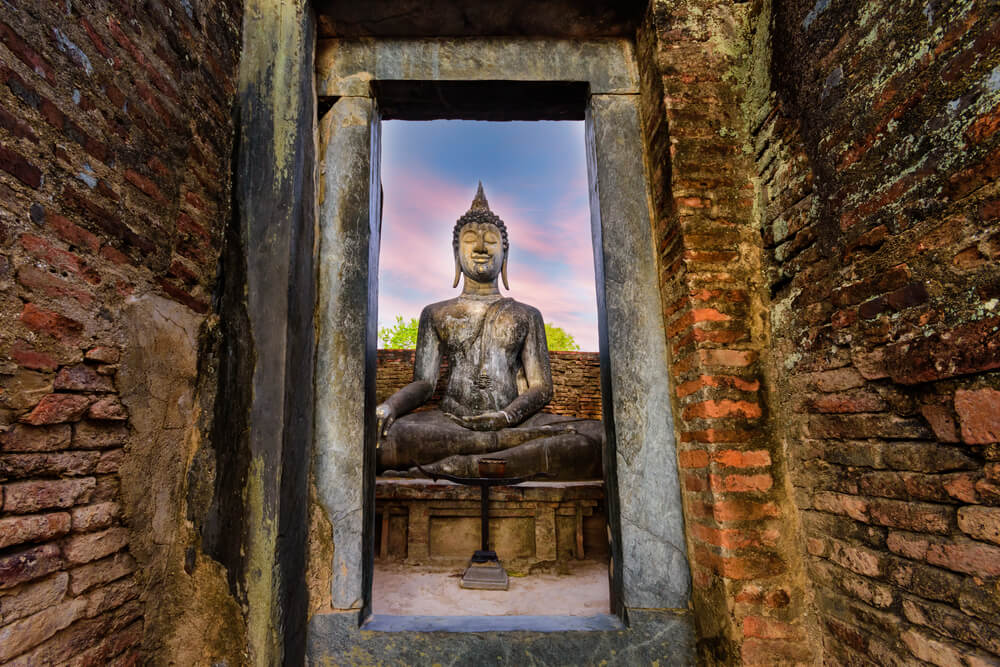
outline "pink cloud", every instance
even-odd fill
[[[474,194],[474,188],[445,180],[434,174],[413,174],[397,168],[388,168],[383,173],[384,201],[380,262],[379,313],[382,325],[389,324],[394,316],[417,317],[423,305],[458,295],[458,289],[451,289],[454,268],[450,234],[455,220],[467,210]],[[491,208],[504,219],[510,232],[512,250],[509,271],[513,297],[538,308],[547,322],[563,328],[571,333],[584,350],[597,350],[596,304],[588,206],[579,196],[564,195],[554,208],[561,211],[560,216],[536,222],[539,211],[523,208],[516,198],[501,192],[491,194],[488,184],[484,184]],[[543,258],[544,264],[537,264],[537,258]]]

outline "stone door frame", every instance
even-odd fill
[[[374,543],[374,393],[378,257],[381,207],[379,180],[379,82],[427,84],[465,83],[586,84],[585,119],[601,356],[602,395],[607,442],[605,461],[612,558],[611,589],[612,611],[625,621],[632,609],[687,609],[690,587],[671,405],[666,343],[653,236],[649,185],[639,113],[639,83],[632,43],[621,39],[581,40],[504,38],[434,39],[320,40],[316,54],[316,92],[320,102],[319,185],[314,436],[312,446],[312,478],[315,498],[331,528],[333,549],[330,583],[331,612],[358,610],[362,621],[370,612]],[[468,108],[457,116],[422,108],[420,117],[471,117]],[[539,109],[529,112],[538,121],[567,110]],[[405,105],[394,105],[393,118],[405,118]]]

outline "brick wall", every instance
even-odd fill
[[[749,131],[745,110],[753,64],[767,58],[769,45],[755,42],[756,23],[767,25],[767,9],[762,4],[691,0],[680,3],[655,1],[638,35],[637,53],[642,84],[642,111],[652,189],[660,284],[674,391],[672,411],[676,430],[700,659],[707,664],[772,664],[813,660],[813,644],[809,641],[807,589],[802,572],[794,510],[788,488],[785,455],[774,434],[765,382],[768,296],[762,285],[760,243],[753,207],[754,169],[748,147]]]
[[[775,420],[794,465],[791,474],[804,532],[804,546],[825,658],[831,664],[997,664],[1000,646],[1000,322],[997,262],[1000,252],[1000,18],[990,2],[888,2],[785,0],[774,3],[773,66],[762,76],[752,128],[767,283],[775,303],[771,314]]]
[[[0,19],[0,393],[0,664],[48,664],[74,657],[80,664],[133,664],[143,659],[139,647],[149,630],[149,606],[162,603],[164,594],[138,561],[130,536],[154,527],[132,523],[122,500],[120,470],[129,454],[127,445],[136,418],[118,397],[120,364],[131,355],[122,330],[126,303],[145,294],[158,294],[199,315],[209,311],[223,226],[228,216],[233,94],[240,19],[239,3],[155,0],[140,3],[98,0],[88,3],[5,3]]]
[[[545,408],[546,412],[601,420],[600,365],[598,353],[565,351],[549,351],[554,389],[553,398]],[[383,401],[394,392],[412,381],[415,350],[393,350],[379,349],[378,354],[378,364],[376,384],[376,401]],[[438,402],[445,386],[447,368],[446,361],[431,404]]]

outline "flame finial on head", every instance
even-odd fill
[[[469,210],[472,211],[489,211],[489,205],[484,193],[482,182],[479,181],[477,192],[473,200]]]

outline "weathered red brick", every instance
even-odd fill
[[[948,506],[937,505],[907,501],[890,500],[879,498],[868,501],[868,512],[872,522],[884,526],[922,532],[949,534],[952,529],[954,509]]]
[[[51,83],[55,82],[53,70],[48,61],[33,48],[8,24],[0,21],[0,40],[11,52],[34,72],[43,77]]]
[[[807,643],[802,641],[771,639],[750,638],[743,642],[740,649],[740,657],[743,665],[807,664],[813,663],[812,647]]]
[[[0,454],[0,475],[10,480],[24,479],[40,476],[50,477],[59,476],[79,476],[91,474],[95,472],[100,456],[99,452],[74,452]]]
[[[57,247],[44,238],[31,234],[22,234],[20,238],[21,245],[28,253],[45,262],[55,269],[61,271],[79,274],[85,267],[77,256],[72,253]]]
[[[20,320],[27,326],[33,330],[46,333],[61,341],[74,343],[79,339],[83,329],[83,324],[54,312],[43,309],[31,303],[26,303],[20,316]]]
[[[102,452],[96,467],[96,473],[101,474],[114,473],[118,472],[126,454],[123,449],[115,449],[108,451]]]
[[[702,468],[707,467],[709,461],[709,457],[707,452],[703,450],[683,450],[678,452],[678,459],[680,467],[685,468]]]
[[[91,398],[87,396],[68,394],[51,394],[44,397],[32,411],[21,418],[22,422],[33,425],[54,424],[77,421],[83,417],[91,403]]]
[[[64,572],[59,572],[41,580],[25,584],[14,589],[8,590],[0,600],[0,624],[6,624],[54,605],[62,600],[68,588],[69,576]]]
[[[683,474],[684,489],[689,492],[698,493],[705,491],[708,487],[708,482],[704,473],[689,473],[691,472]]]
[[[78,595],[94,587],[120,578],[132,573],[136,570],[136,562],[128,552],[118,552],[113,555],[75,568],[70,571],[70,578],[69,591],[74,595]]]
[[[1000,442],[1000,391],[991,389],[963,390],[955,391],[955,407],[961,427],[962,441],[971,444],[990,444]]]
[[[71,511],[72,521],[72,528],[74,532],[85,532],[105,528],[111,525],[119,515],[120,509],[119,504],[112,502],[105,502],[96,504],[76,507]]]
[[[995,317],[969,323],[930,335],[889,345],[886,350],[884,363],[893,381],[903,384],[916,384],[1000,368],[1000,318]]]
[[[886,404],[884,400],[876,394],[869,392],[853,392],[849,393],[818,395],[810,398],[807,402],[810,409],[815,412],[824,413],[855,413],[878,412],[885,410]]]
[[[717,528],[700,523],[694,522],[689,525],[693,536],[709,544],[726,549],[733,550],[755,547],[774,547],[779,537],[777,530],[770,529],[766,530],[760,530],[741,528]]]
[[[67,424],[48,426],[30,426],[23,424],[16,424],[7,431],[0,434],[0,448],[4,452],[37,452],[54,451],[64,449],[69,446],[71,435],[71,427]]]
[[[685,431],[681,432],[681,442],[716,443],[739,443],[748,441],[752,439],[754,434],[748,431],[725,429],[708,429],[699,431]]]
[[[923,405],[921,408],[921,413],[928,422],[938,440],[942,442],[959,442],[958,432],[953,413],[948,407],[940,405]]]
[[[40,169],[31,163],[21,155],[6,147],[0,145],[0,168],[15,177],[25,185],[35,189],[39,188],[41,184],[42,173]]]
[[[978,576],[1000,576],[1000,547],[969,541],[956,541],[951,543],[943,542],[933,542],[928,544],[925,558],[929,563],[955,571]]]
[[[837,540],[831,540],[829,552],[826,556],[833,562],[855,573],[871,577],[878,577],[883,574],[884,566],[883,559],[879,553],[868,548],[856,546]]]
[[[64,565],[58,546],[50,543],[4,555],[0,555],[0,589],[6,589],[27,581],[33,580],[60,569]]]
[[[125,407],[116,396],[108,396],[99,399],[90,405],[87,415],[89,419],[115,421],[125,421],[128,417]]]
[[[959,508],[957,515],[958,525],[961,530],[975,539],[987,541],[1000,545],[1000,508],[994,507],[970,506]]]
[[[923,661],[944,667],[962,667],[966,664],[962,659],[962,652],[956,647],[940,641],[914,629],[910,629],[902,633],[900,637],[912,654]]]
[[[733,418],[754,419],[758,418],[763,414],[758,403],[741,400],[737,401],[726,399],[710,400],[686,406],[682,414],[685,419]]]
[[[857,521],[867,522],[869,520],[868,513],[869,501],[865,498],[843,494],[822,491],[814,494],[812,504],[813,508],[820,511],[841,515],[849,516]]]
[[[17,340],[12,345],[10,351],[11,358],[22,368],[39,370],[44,371],[53,371],[59,366],[59,362],[48,354],[37,350],[34,346],[23,340]]]
[[[744,451],[731,449],[727,449],[711,453],[711,457],[713,462],[725,467],[743,468],[754,467],[763,467],[771,465],[772,460],[769,452],[765,450],[760,450]]]
[[[709,513],[718,521],[734,521],[753,520],[778,517],[781,513],[779,508],[774,502],[762,502],[740,499],[717,500],[714,504],[708,506]]]
[[[754,379],[746,379],[735,376],[714,376],[702,375],[695,379],[678,385],[676,389],[677,398],[682,398],[704,388],[733,388],[741,391],[754,392],[760,389],[760,384],[758,380]]]
[[[120,527],[115,527],[99,532],[75,535],[64,540],[62,546],[64,556],[70,563],[85,563],[101,558],[118,551],[127,545],[128,541],[127,529]]]
[[[71,298],[84,306],[90,306],[94,300],[93,295],[87,291],[74,286],[71,282],[33,265],[23,265],[18,270],[17,274],[18,282],[25,287],[38,293],[57,299]]]
[[[814,415],[808,420],[807,431],[810,436],[816,438],[846,438],[861,439],[875,437],[894,439],[916,439],[929,437],[931,433],[920,419],[904,418],[893,415],[863,414],[828,414],[826,415]]]
[[[113,364],[118,363],[121,354],[117,348],[109,346],[97,346],[87,351],[84,358],[89,361],[94,361],[102,363]]]
[[[0,519],[0,548],[32,542],[48,540],[66,534],[70,528],[70,515],[63,512],[47,514],[9,517]]]
[[[719,554],[706,547],[695,544],[695,560],[703,566],[721,576],[729,579],[744,580],[776,575],[785,571],[786,567],[783,561],[776,554],[760,553],[744,556],[728,556]]]
[[[72,444],[74,448],[87,449],[104,449],[120,447],[126,443],[128,438],[128,429],[125,425],[85,421],[73,425]]]
[[[773,479],[771,475],[766,473],[751,475],[740,474],[720,475],[713,474],[709,476],[710,485],[714,491],[721,492],[766,492],[773,486]]]
[[[99,374],[93,367],[83,364],[63,367],[55,378],[55,389],[61,391],[96,392],[114,392],[114,386],[109,377]]]
[[[3,511],[22,514],[52,508],[65,508],[88,501],[96,485],[95,478],[80,478],[78,479],[52,480],[37,480],[9,483],[4,488]]]
[[[124,170],[124,178],[139,190],[156,201],[162,204],[166,204],[166,199],[156,184],[148,178],[131,169]]]
[[[765,639],[801,639],[804,635],[803,630],[800,626],[761,616],[749,615],[743,618],[743,637],[755,637]]]

